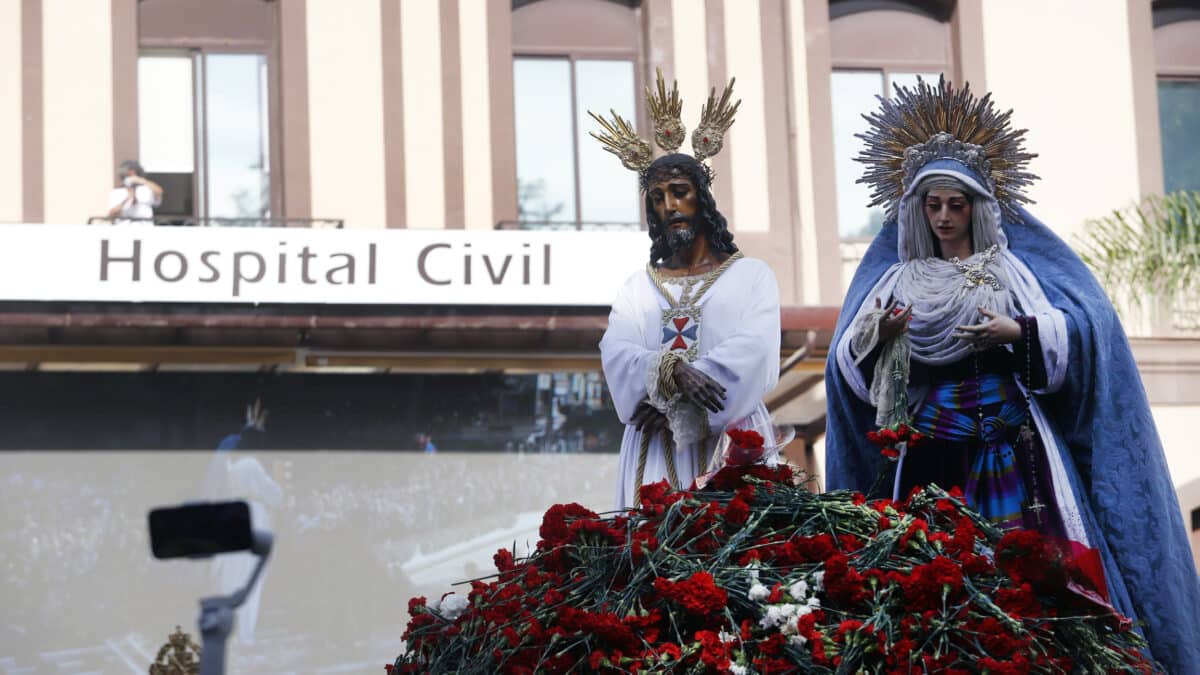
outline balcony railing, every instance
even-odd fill
[[[585,221],[543,221],[503,220],[496,223],[495,230],[508,230],[573,231],[636,231],[644,229],[644,224],[635,222]]]
[[[345,220],[336,219],[284,218],[258,217],[199,217],[162,215],[147,219],[112,218],[95,216],[88,219],[87,225],[112,225],[133,224],[163,226],[204,227],[295,227],[315,229],[343,229]]]

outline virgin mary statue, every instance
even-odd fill
[[[1023,169],[1032,155],[1022,150],[1024,132],[1009,128],[1009,113],[997,113],[988,96],[979,99],[942,81],[936,87],[920,81],[915,89],[901,88],[872,115],[861,160],[868,166],[862,181],[873,185],[873,204],[887,207],[887,222],[866,253],[848,290],[827,367],[828,413],[826,468],[828,487],[866,491],[893,467],[866,435],[870,430],[909,428],[925,439],[902,448],[894,467],[893,496],[901,496],[916,485],[960,486],[969,503],[1002,529],[1033,528],[1099,555],[1104,573],[1096,591],[1143,630],[1154,658],[1172,673],[1200,673],[1200,585],[1165,458],[1128,340],[1104,291],[1074,252],[1023,207],[1023,189],[1035,178]]]

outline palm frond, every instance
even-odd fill
[[[1082,236],[1077,237],[1077,248],[1081,257],[1092,269],[1120,311],[1124,309],[1142,309],[1146,303],[1161,303],[1177,321],[1200,310],[1200,192],[1181,191],[1162,196],[1152,196],[1142,203],[1087,222]]]

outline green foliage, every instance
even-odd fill
[[[1106,217],[1089,221],[1077,246],[1082,258],[1093,270],[1118,308],[1142,309],[1147,303],[1160,302],[1173,316],[1194,307],[1200,300],[1200,192],[1179,191],[1162,197],[1152,196],[1142,204],[1116,211]]]

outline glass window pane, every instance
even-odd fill
[[[883,210],[879,208],[867,209],[870,199],[870,190],[866,185],[856,183],[865,167],[854,160],[864,145],[854,134],[864,133],[869,126],[862,116],[878,107],[876,97],[883,92],[883,73],[879,71],[833,71],[831,84],[833,116],[835,171],[837,187],[838,231],[843,238],[872,236],[882,226]]]
[[[120,159],[138,159],[146,170],[153,173],[192,173],[194,169],[194,149],[192,56],[143,56],[138,58],[138,128],[140,157]]]
[[[214,217],[238,217],[253,218],[270,217],[269,153],[266,56],[259,54],[212,54],[207,57],[205,77],[206,89],[208,192],[208,215]]]
[[[624,224],[639,228],[640,214],[638,202],[639,194],[637,175],[624,167],[615,156],[604,150],[602,145],[589,135],[588,131],[599,131],[599,125],[587,114],[589,110],[607,116],[610,108],[636,125],[634,65],[631,61],[595,60],[576,61],[576,102],[580,182],[581,220],[588,223]]]
[[[516,58],[514,62],[514,107],[519,220],[530,222],[571,222],[576,220],[575,185],[570,64],[566,59]]]
[[[1164,172],[1164,189],[1168,192],[1180,190],[1200,190],[1200,80],[1160,80],[1158,84],[1161,138]]]

